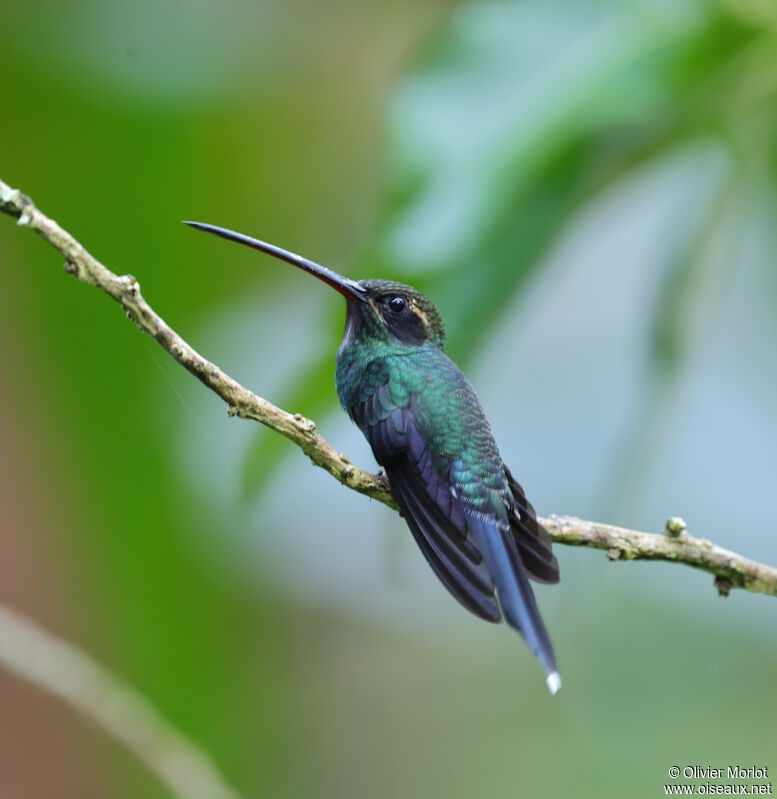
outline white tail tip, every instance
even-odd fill
[[[547,676],[546,683],[551,694],[555,695],[561,687],[562,683],[560,675],[557,671],[554,671]]]

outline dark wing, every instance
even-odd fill
[[[560,578],[558,561],[552,551],[552,543],[549,533],[538,521],[533,507],[526,497],[524,490],[505,465],[504,472],[515,501],[514,507],[508,509],[511,530],[514,536],[522,562],[530,578],[541,583],[558,583]]]
[[[477,616],[493,622],[500,621],[501,615],[492,579],[479,551],[471,539],[461,503],[451,494],[449,486],[433,467],[431,456],[417,427],[411,403],[404,407],[392,407],[389,385],[378,388],[367,400],[363,408],[363,429],[378,462],[382,464],[402,513],[416,541],[435,573],[456,599]]]
[[[378,461],[384,466],[393,493],[416,540],[438,577],[462,604],[481,618],[496,622],[502,617],[524,637],[546,671],[548,686],[554,693],[560,685],[552,645],[528,580],[529,576],[548,582],[558,581],[558,566],[550,547],[550,537],[539,523],[523,491],[503,465],[485,415],[468,380],[441,351],[418,354],[427,361],[389,366],[382,362],[373,362],[360,388],[357,407],[348,408],[352,418],[357,419]],[[432,441],[439,451],[436,461],[425,441]],[[422,373],[424,382],[417,381],[413,371]]]

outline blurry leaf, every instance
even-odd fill
[[[689,342],[689,328],[694,317],[698,317],[701,304],[709,295],[704,284],[716,276],[710,266],[712,250],[725,234],[730,225],[732,183],[726,182],[709,208],[703,224],[685,251],[681,254],[673,268],[668,271],[656,302],[651,340],[651,359],[661,378],[670,380],[677,373]],[[714,314],[714,308],[709,308],[706,315]]]
[[[388,172],[383,208],[372,240],[351,273],[403,279],[433,296],[445,318],[449,353],[463,363],[473,356],[579,211],[613,183],[622,180],[683,143],[714,136],[735,139],[741,115],[753,116],[753,108],[731,108],[744,66],[756,66],[771,77],[777,58],[761,41],[774,35],[754,25],[752,16],[730,16],[726,8],[710,4],[622,4],[603,1],[581,5],[571,2],[472,2],[459,7],[397,87],[391,106]],[[684,305],[696,261],[690,256],[672,274],[654,338],[654,353],[665,359],[676,358]],[[336,404],[329,361],[308,381],[306,376],[287,392],[288,407],[317,409]],[[285,447],[257,446],[244,470],[244,488],[249,495],[260,486]],[[747,95],[758,108],[770,109],[758,118],[773,120],[769,99],[777,82],[750,78],[756,88]],[[768,124],[759,134],[763,142],[774,130]]]
[[[657,5],[647,9],[635,4],[588,3],[584,12],[574,3],[471,3],[463,7],[398,90],[391,121],[392,151],[389,198],[373,245],[363,259],[372,274],[398,275],[429,292],[441,305],[447,324],[449,348],[454,357],[466,360],[477,350],[504,308],[514,301],[544,254],[557,240],[582,206],[615,181],[683,139],[707,130],[707,115],[694,114],[702,131],[689,130],[686,115],[689,96],[705,98],[718,63],[736,55],[748,41],[748,29],[727,19],[725,24],[700,6]]]

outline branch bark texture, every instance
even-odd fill
[[[16,218],[19,226],[34,230],[64,256],[66,270],[83,282],[98,287],[118,302],[139,328],[150,335],[176,360],[227,404],[229,414],[260,422],[283,435],[299,447],[315,465],[321,467],[347,487],[397,509],[386,480],[356,467],[321,436],[314,422],[300,415],[287,412],[246,388],[196,351],[157,314],[142,296],[139,282],[130,275],[116,275],[97,260],[68,232],[36,208],[30,199],[0,180],[0,210]],[[663,533],[642,532],[567,516],[553,516],[540,519],[557,543],[605,550],[610,560],[660,560],[684,564],[713,574],[720,594],[726,594],[734,587],[777,597],[777,569],[748,559],[705,540],[691,536],[680,519],[670,519]]]

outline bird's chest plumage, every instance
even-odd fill
[[[357,344],[339,348],[335,375],[337,392],[343,407],[355,423],[364,431],[366,425],[382,418],[396,410],[409,407],[413,394],[423,389],[423,378],[408,360],[405,354],[393,352],[383,346]]]

